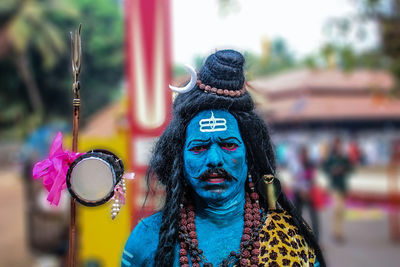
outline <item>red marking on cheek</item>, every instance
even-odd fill
[[[236,164],[237,162],[237,160],[236,159],[232,159],[233,163]]]

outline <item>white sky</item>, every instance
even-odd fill
[[[261,42],[262,38],[274,39],[278,37],[285,39],[289,48],[297,56],[303,56],[317,51],[327,38],[323,32],[323,28],[327,20],[332,17],[344,17],[355,13],[355,8],[351,0],[237,0],[235,11],[224,16],[219,12],[218,0],[172,0],[172,12],[173,58],[176,63],[181,64],[186,63],[191,64],[195,54],[206,55],[217,49],[232,48],[242,51],[246,50],[261,54]],[[372,46],[378,42],[372,33],[372,38],[364,46],[354,42],[355,48],[360,49],[366,46]],[[376,27],[372,25],[369,30],[374,32]]]

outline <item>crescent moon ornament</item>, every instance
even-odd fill
[[[190,91],[195,87],[197,80],[197,74],[194,68],[189,65],[186,65],[185,63],[185,68],[187,69],[191,76],[189,83],[186,86],[182,87],[177,87],[170,85],[169,86],[170,89],[175,92],[180,93],[185,93]]]

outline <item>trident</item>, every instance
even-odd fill
[[[75,153],[77,150],[78,139],[79,119],[80,97],[80,89],[79,76],[81,68],[81,30],[82,26],[80,23],[78,30],[75,30],[74,33],[70,32],[71,42],[71,57],[73,77],[72,92],[73,90],[73,132],[72,149]],[[71,197],[70,208],[70,216],[69,239],[69,244],[68,267],[75,267],[76,257],[76,253],[75,249],[76,243],[76,206],[75,199]]]

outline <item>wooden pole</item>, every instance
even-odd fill
[[[80,90],[79,75],[81,68],[81,25],[79,25],[78,31],[74,31],[74,36],[71,31],[71,50],[72,68],[74,80],[72,87],[73,92],[74,96],[73,101],[73,131],[72,150],[77,153],[78,138],[79,122],[80,100]],[[68,267],[75,267],[76,263],[76,203],[74,198],[71,198],[70,207],[70,217],[69,238],[69,242]]]

